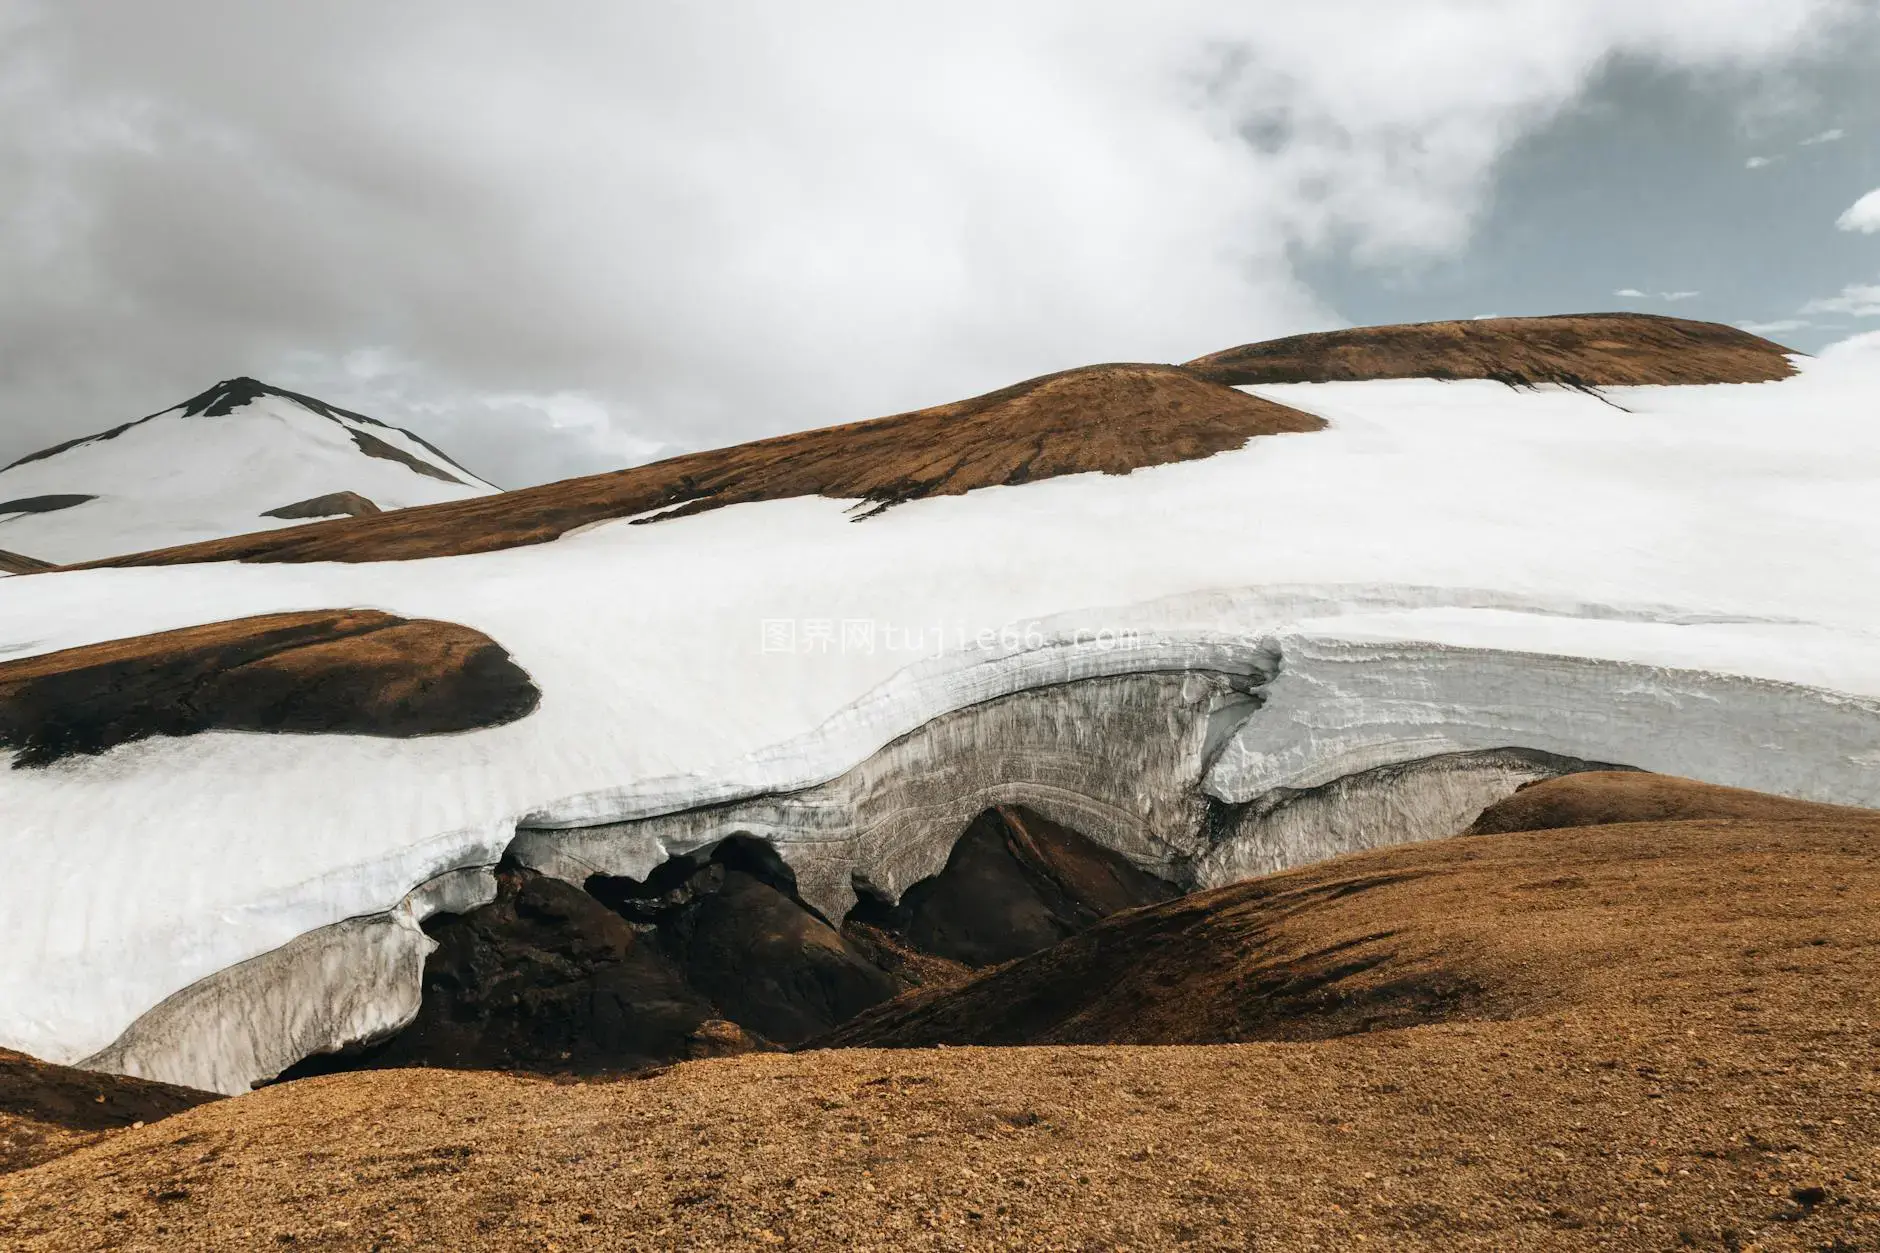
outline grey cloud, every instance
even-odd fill
[[[511,484],[625,463],[668,450],[937,403],[1052,369],[1103,359],[1179,359],[1254,338],[1338,324],[1343,314],[1301,278],[1301,255],[1340,255],[1364,267],[1465,251],[1509,149],[1568,107],[1614,56],[1700,68],[1779,67],[1822,48],[1862,7],[1837,0],[1529,0],[1490,9],[1466,0],[1359,0],[1339,6],[1184,0],[1147,11],[1118,1],[924,9],[866,4],[657,6],[559,0],[525,7],[485,0],[230,5],[209,0],[0,0],[0,458],[155,409],[231,373],[267,376],[419,429],[495,480]]]

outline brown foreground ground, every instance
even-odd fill
[[[638,1079],[593,1083],[421,1070],[360,1072],[289,1083],[149,1124],[0,1180],[0,1248],[1360,1248],[1880,1249],[1880,824],[1869,814],[1792,815],[1631,823],[1468,837],[1378,851],[1116,916],[1045,954],[990,971],[949,994],[918,990],[877,1020],[966,1029],[946,1005],[976,1002],[1015,1037],[1234,1040],[1241,1042],[827,1050],[694,1061]],[[1039,962],[1061,977],[1040,988]],[[1606,791],[1597,812],[1623,813]]]

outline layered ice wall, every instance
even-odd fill
[[[1025,805],[1183,886],[1211,887],[1380,845],[1451,835],[1525,783],[1585,769],[1632,768],[1627,755],[1674,774],[1713,762],[1764,791],[1871,802],[1880,796],[1870,745],[1880,741],[1880,703],[1781,683],[1576,658],[1441,646],[1391,647],[1298,637],[1248,650],[1237,672],[1192,669],[1085,678],[1012,692],[938,715],[820,785],[590,825],[521,827],[505,852],[522,864],[579,885],[595,874],[643,878],[662,862],[740,833],[769,840],[794,872],[804,899],[833,921],[846,914],[859,887],[891,899],[942,868],[954,842],[978,812],[995,805]],[[491,898],[486,867],[441,876],[388,913],[344,920],[204,979],[164,1000],[85,1065],[238,1092],[308,1055],[388,1036],[415,1017],[428,941],[417,924],[433,910],[463,911]],[[1570,755],[1616,745],[1618,762]],[[596,814],[592,794],[569,807]]]
[[[916,501],[855,525],[835,500],[770,501],[650,526],[608,525],[530,549],[380,565],[205,566],[33,576],[0,584],[0,657],[257,613],[356,605],[474,626],[503,645],[543,691],[539,712],[503,728],[410,740],[221,733],[147,741],[42,769],[0,769],[0,847],[10,871],[0,890],[0,1046],[233,1091],[306,1054],[392,1031],[416,1008],[427,882],[471,882],[507,852],[577,883],[596,870],[627,874],[740,830],[771,838],[825,914],[840,914],[857,883],[890,895],[937,867],[976,806],[1022,802],[1177,880],[1203,885],[1395,839],[1447,833],[1520,782],[1585,760],[1653,769],[1827,801],[1880,805],[1880,589],[1863,574],[1880,566],[1880,431],[1870,420],[1880,361],[1866,372],[1824,361],[1784,384],[1616,391],[1609,399],[1470,383],[1306,385],[1270,391],[1331,421],[1328,431],[1275,437],[1202,461]],[[927,658],[887,649],[766,652],[759,626],[776,619],[945,624],[948,640],[994,637]]]

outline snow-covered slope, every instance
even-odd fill
[[[225,381],[187,402],[144,419],[30,456],[0,471],[0,551],[55,564],[77,563],[183,543],[293,525],[311,515],[290,507],[349,492],[383,511],[493,493],[495,489],[410,432],[244,378]],[[328,505],[334,515],[360,508],[342,500]]]
[[[859,523],[849,503],[815,496],[760,500],[641,526],[624,517],[523,547],[406,561],[200,564],[61,572],[0,583],[0,660],[244,615],[357,606],[473,627],[501,645],[543,693],[535,713],[490,729],[410,739],[210,731],[0,772],[7,874],[0,882],[0,1044],[56,1059],[234,1091],[308,1053],[391,1031],[416,1011],[428,913],[489,899],[489,868],[504,854],[579,883],[595,871],[641,875],[665,856],[746,830],[773,840],[818,908],[839,916],[858,881],[890,895],[935,869],[976,807],[1024,803],[1167,875],[1206,884],[1382,841],[1429,836],[1568,754],[1837,803],[1880,805],[1880,428],[1880,352],[1805,362],[1784,382],[1581,390],[1413,379],[1254,388],[1328,423],[1193,460],[910,500]]]

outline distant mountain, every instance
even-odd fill
[[[351,516],[493,494],[498,490],[410,431],[245,377],[222,382],[178,406],[118,427],[31,454],[0,471],[0,554],[0,570],[23,573],[37,563],[64,564],[291,525],[330,516]]]

